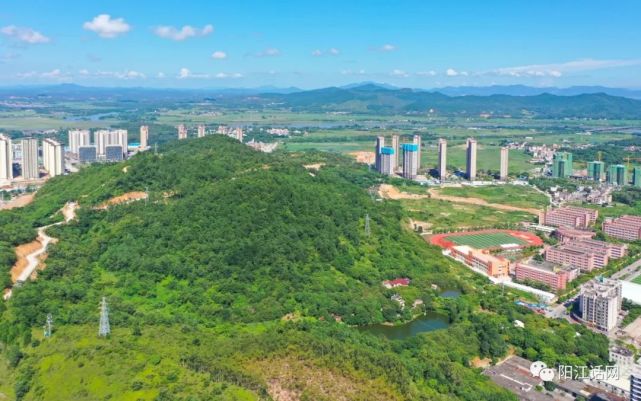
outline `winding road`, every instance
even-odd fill
[[[46,234],[46,230],[51,227],[57,225],[66,224],[76,218],[76,210],[79,205],[75,202],[69,202],[60,210],[64,217],[63,221],[40,227],[37,230],[37,241],[41,244],[40,247],[26,256],[27,261],[27,265],[18,276],[16,280],[16,284],[24,282],[28,280],[41,262],[39,258],[46,252],[48,247],[55,239]],[[12,291],[10,290],[5,293],[3,297],[5,300],[11,298]]]

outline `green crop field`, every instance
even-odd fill
[[[445,237],[458,245],[467,245],[474,248],[483,249],[492,248],[507,244],[514,244],[525,245],[527,242],[511,235],[506,233],[481,233],[483,234],[457,235]]]
[[[543,209],[545,206],[549,205],[549,200],[546,195],[529,186],[511,185],[492,185],[494,186],[473,187],[469,186],[459,187],[444,187],[438,191],[443,195],[456,196],[470,198],[479,198],[491,203],[503,204],[520,207]]]

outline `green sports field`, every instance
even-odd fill
[[[462,235],[458,236],[455,235],[446,237],[446,239],[458,245],[466,245],[478,249],[483,249],[499,247],[506,244],[512,244],[525,245],[528,243],[521,239],[505,233],[483,233],[481,234]]]

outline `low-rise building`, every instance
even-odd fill
[[[576,228],[586,228],[597,221],[598,215],[598,211],[594,209],[568,206],[559,208],[546,210],[540,217],[540,224],[559,227],[564,226]]]
[[[579,268],[582,272],[589,272],[596,268],[606,266],[608,257],[607,255],[595,253],[596,252],[586,252],[585,250],[569,245],[562,245],[548,248],[545,253],[545,259],[547,262]]]
[[[488,252],[475,249],[465,245],[458,245],[450,248],[450,253],[452,257],[459,261],[476,270],[480,271],[489,276],[494,277],[504,277],[508,275],[509,271],[509,260],[502,257],[492,255]]]
[[[395,278],[397,279],[383,281],[382,285],[386,288],[390,289],[392,288],[408,286],[409,285],[411,280],[408,278]]]
[[[555,230],[554,235],[561,243],[566,243],[570,241],[581,240],[588,240],[593,238],[597,234],[593,231],[576,229],[571,227],[564,226],[560,226]]]
[[[619,239],[629,241],[635,241],[641,239],[641,216],[635,216],[625,215],[618,218],[609,218],[604,221],[602,225],[602,229],[606,235]]]
[[[573,268],[567,268],[560,267],[551,263],[538,263],[534,261],[530,261],[526,262],[520,262],[516,264],[515,271],[515,278],[520,281],[531,281],[544,284],[556,291],[562,290],[566,288],[567,284],[577,276],[577,269]]]

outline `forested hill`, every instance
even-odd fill
[[[348,160],[328,154],[262,154],[221,135],[166,144],[158,153],[142,153],[123,163],[87,167],[77,174],[52,179],[38,194],[34,203],[22,210],[0,212],[0,251],[35,236],[33,228],[61,217],[54,214],[66,201],[79,201],[78,221],[48,229],[49,234],[60,239],[50,250],[45,268],[35,281],[16,289],[9,303],[0,303],[0,392],[20,400],[345,400],[515,400],[513,396],[495,386],[469,366],[474,357],[501,358],[512,346],[517,353],[552,364],[603,364],[607,358],[607,340],[581,328],[543,319],[513,305],[515,294],[503,293],[448,260],[404,227],[402,211],[395,202],[378,202],[366,191],[381,178]],[[376,322],[403,322],[423,311],[442,313],[453,324],[447,329],[394,343],[350,327]],[[410,288],[400,290],[408,305],[403,309],[389,298],[396,291],[384,290],[380,281],[398,277],[412,278]],[[109,301],[112,332],[109,338],[97,338],[98,303],[103,296]],[[148,191],[150,198],[100,209],[105,201],[132,191]],[[460,288],[465,295],[454,299],[443,299],[431,284],[444,288]],[[54,317],[53,337],[43,338],[41,328],[48,312]],[[526,322],[526,330],[512,327],[514,318]],[[370,215],[370,233],[365,230],[365,216]],[[415,309],[409,307],[419,298],[424,304]]]
[[[291,108],[296,111],[333,111],[386,114],[413,113],[453,116],[477,116],[485,113],[496,116],[508,115],[514,117],[556,118],[572,117],[577,118],[623,118],[636,119],[641,118],[641,100],[612,96],[602,93],[593,93],[568,96],[561,96],[545,93],[532,96],[491,95],[487,96],[448,96],[439,92],[432,92],[408,89],[391,89],[370,84],[361,86],[348,88],[328,88],[284,94],[267,94],[251,97],[251,102],[259,102]]]

